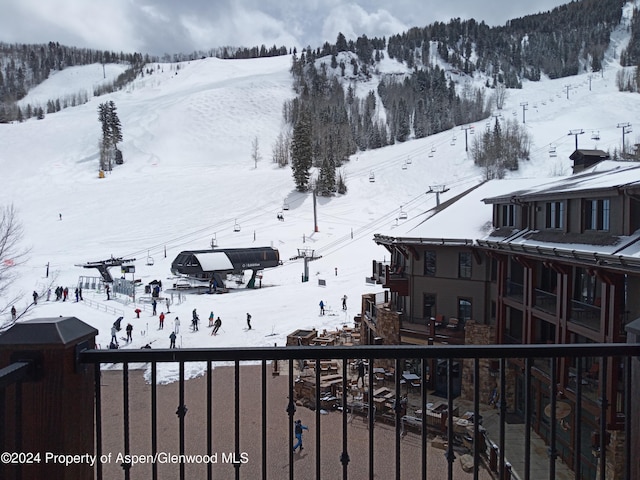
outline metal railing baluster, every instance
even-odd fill
[[[124,455],[126,456],[130,455],[130,439],[129,430],[130,426],[129,411],[129,381],[128,374],[129,370],[127,361],[123,365],[123,433],[124,437],[123,442],[124,443],[123,450]],[[124,471],[124,476],[125,480],[130,480],[130,472],[131,464],[128,462],[123,462],[122,467]]]
[[[155,456],[158,451],[157,438],[157,363],[152,361],[151,368],[151,437],[152,456],[153,454]],[[152,462],[152,479],[157,480],[158,476],[157,462]]]

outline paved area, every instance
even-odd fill
[[[262,460],[266,458],[268,479],[289,479],[289,459],[293,459],[294,479],[316,479],[316,439],[319,434],[321,448],[320,457],[321,478],[330,480],[342,478],[342,416],[340,412],[331,412],[321,416],[320,424],[316,425],[315,412],[299,406],[295,415],[310,429],[304,433],[304,451],[290,455],[287,403],[288,379],[286,375],[272,377],[269,369],[267,380],[267,452],[261,450],[262,408],[260,397],[261,373],[259,367],[243,366],[240,373],[240,408],[242,419],[239,429],[240,451],[245,453],[247,462],[240,467],[240,479],[261,479]],[[222,461],[222,455],[234,452],[234,423],[233,368],[221,367],[213,370],[213,452],[218,454],[218,463],[213,465],[214,478],[227,479],[235,477],[234,466]],[[102,376],[103,428],[103,454],[111,454],[111,461],[103,466],[103,479],[125,478],[116,456],[124,452],[122,372],[106,371]],[[148,456],[151,452],[151,386],[144,381],[141,371],[130,371],[130,453]],[[186,454],[206,454],[207,442],[206,419],[206,398],[207,376],[185,381],[185,403],[188,409],[185,419]],[[158,451],[177,455],[179,451],[179,431],[176,411],[178,404],[178,383],[157,387]],[[356,415],[347,426],[349,463],[347,469],[348,479],[369,479],[369,432],[366,421]],[[376,423],[374,433],[374,479],[395,479],[395,429],[390,425]],[[409,432],[401,441],[401,479],[420,479],[420,436]],[[443,450],[429,444],[427,452],[428,479],[446,478],[448,465]],[[172,463],[158,464],[158,478],[172,480],[179,478],[179,465]],[[207,466],[201,463],[186,464],[186,478],[196,479],[207,478]],[[151,479],[151,464],[136,464],[131,470],[131,479]],[[458,457],[454,463],[453,479],[472,479],[472,475],[463,471]],[[484,480],[492,478],[485,470],[479,477]]]

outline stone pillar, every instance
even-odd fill
[[[496,330],[495,326],[476,323],[475,321],[467,321],[465,324],[465,345],[491,345],[496,343]],[[491,359],[484,358],[479,360],[480,368],[480,401],[486,404],[497,383],[496,378],[491,376],[490,369]],[[462,375],[462,389],[461,396],[464,400],[473,401],[474,390],[473,377],[474,370],[473,366],[474,362],[470,359],[463,360]]]
[[[0,478],[46,478],[66,480],[93,480],[95,467],[90,464],[90,456],[94,455],[95,390],[93,365],[84,365],[77,362],[77,352],[85,348],[94,348],[97,330],[74,317],[38,319],[17,323],[0,336],[0,368],[6,367],[15,362],[28,361],[33,363],[33,374],[18,387],[11,385],[5,389],[5,410],[0,412],[5,444],[0,446],[3,451],[27,453],[34,463],[19,465],[0,463]],[[63,457],[52,458],[51,455],[81,455],[67,465],[58,463]],[[16,392],[18,396],[20,416],[16,418]]]

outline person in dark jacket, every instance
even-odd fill
[[[295,421],[294,428],[294,433],[297,440],[297,441],[293,447],[293,451],[294,453],[299,446],[301,452],[303,449],[302,440],[302,436],[303,430],[308,430],[308,427],[302,424],[300,419],[299,419]]]
[[[212,331],[212,335],[217,335],[217,333],[221,326],[222,322],[219,316],[217,318],[214,323],[214,327]]]

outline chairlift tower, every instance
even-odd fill
[[[309,278],[309,271],[308,262],[321,258],[321,256],[315,256],[315,252],[314,249],[306,248],[298,248],[298,255],[292,259],[303,259],[304,265],[304,270],[302,276],[302,282],[308,282]]]
[[[524,124],[526,123],[525,114],[526,110],[528,110],[528,102],[521,102],[520,105],[522,108],[523,113],[522,114],[523,119],[522,122]]]
[[[629,133],[631,133],[632,129],[631,130],[631,125],[628,121],[624,123],[619,123],[617,124],[617,128],[621,128],[622,130],[622,153],[625,153],[625,135]]]
[[[473,134],[473,125],[469,125],[465,126],[461,126],[461,131],[462,129],[465,133],[465,152],[468,152],[468,131],[471,130],[471,134]]]
[[[574,130],[570,130],[570,132],[568,134],[569,136],[573,135],[575,138],[575,150],[578,150],[578,135],[584,134],[584,130],[582,129],[576,129]]]
[[[424,193],[428,194],[431,193],[435,193],[436,195],[436,206],[440,206],[440,194],[449,191],[449,189],[444,185],[438,185],[434,186],[430,186],[428,191]]]

